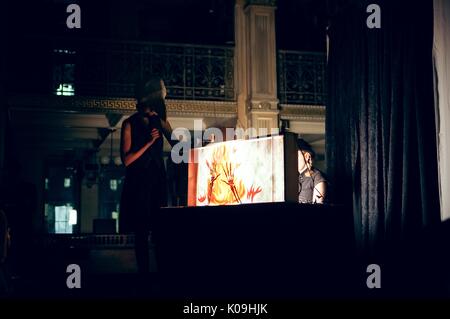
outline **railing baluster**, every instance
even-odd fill
[[[281,104],[288,104],[324,105],[326,100],[325,70],[326,60],[325,54],[321,53],[278,50],[278,94]]]
[[[234,47],[225,47],[190,45],[163,43],[99,41],[87,40],[79,40],[75,43],[70,43],[76,53],[76,64],[75,95],[87,96],[133,97],[135,81],[138,75],[144,77],[152,74],[160,76],[165,80],[168,91],[168,97],[175,99],[224,100],[235,100],[233,79],[228,73],[228,67],[233,65]],[[63,39],[57,39],[55,49],[69,47],[69,43]],[[59,83],[53,83],[57,87]]]

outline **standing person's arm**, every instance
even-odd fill
[[[169,143],[172,147],[178,142],[179,142],[177,139],[175,140],[172,139],[172,128],[168,120],[165,121],[161,119],[161,123],[163,134]]]
[[[126,167],[128,166],[143,155],[144,152],[154,143],[156,139],[160,137],[159,131],[157,129],[153,129],[151,133],[151,137],[150,141],[145,144],[142,148],[135,152],[131,152],[132,138],[131,130],[131,126],[129,122],[125,121],[122,126],[121,135],[121,155],[122,161]]]
[[[161,124],[164,136],[165,136],[169,141],[171,136],[172,130],[171,126],[168,120],[165,120],[161,119]]]

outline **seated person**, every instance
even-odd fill
[[[298,149],[298,161],[299,183],[299,203],[318,203],[322,204],[325,200],[327,183],[321,171],[313,167],[313,162],[315,154],[310,144],[302,139],[298,139],[297,143]]]

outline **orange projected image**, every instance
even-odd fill
[[[223,205],[237,203],[242,203],[241,199],[246,193],[245,185],[234,173],[236,168],[239,166],[239,163],[232,163],[229,158],[226,144],[223,144],[213,151],[211,164],[207,159],[206,164],[209,169],[209,177],[206,182],[208,185],[206,195],[200,195],[198,199],[201,202],[208,201],[204,204]]]
[[[205,147],[194,149],[191,154],[191,159],[197,159],[191,161],[189,165],[189,189],[188,200],[190,206],[218,205],[233,205],[237,204],[280,201],[284,200],[283,140],[281,136],[248,140],[236,140],[212,144]]]

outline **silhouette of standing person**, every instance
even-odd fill
[[[3,210],[0,209],[0,297],[7,294],[9,291],[9,275],[5,265],[7,257],[10,242],[8,221],[6,215]]]
[[[22,277],[28,273],[31,257],[33,253],[33,220],[36,210],[37,203],[36,194],[36,189],[35,185],[26,181],[22,176],[22,166],[16,161],[9,164],[6,176],[0,187],[4,211],[7,218],[10,231],[11,241],[11,245],[9,253],[9,260],[11,265],[11,269],[15,277]]]
[[[149,231],[153,231],[155,224],[155,218],[160,208],[167,205],[167,193],[166,172],[163,157],[163,134],[170,142],[171,128],[167,120],[165,103],[166,89],[163,81],[159,78],[153,77],[140,83],[136,86],[137,111],[123,122],[121,134],[121,153],[122,161],[126,167],[126,174],[121,199],[120,218],[120,229],[121,233],[134,232],[135,236],[135,245],[136,259],[139,273],[144,276],[149,274]]]

